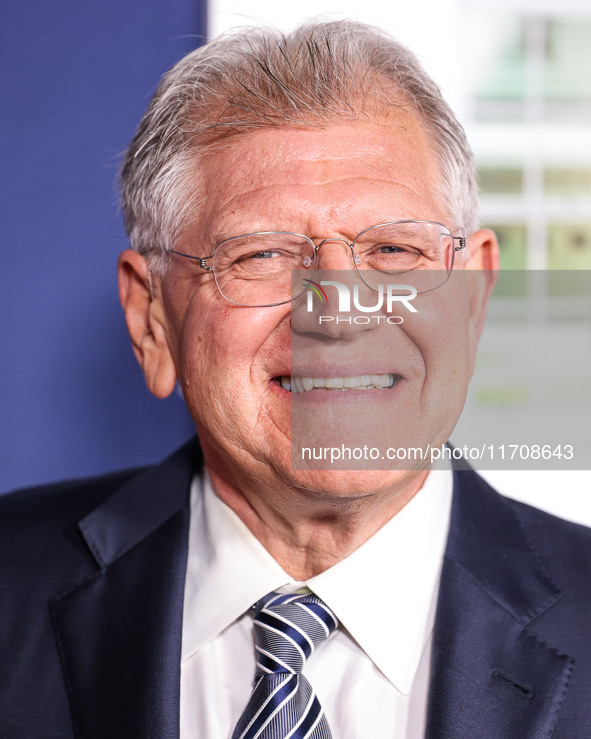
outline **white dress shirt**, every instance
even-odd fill
[[[425,727],[431,644],[439,579],[449,526],[452,486],[451,470],[431,472],[422,488],[398,514],[347,558],[304,583],[294,582],[257,540],[235,513],[218,498],[207,475],[195,477],[192,487],[190,533],[182,637],[180,739],[229,739],[252,691],[255,666],[251,605],[269,592],[280,589],[295,590],[305,585],[333,610],[341,625],[311,656],[303,669],[322,705],[334,739],[423,739]]]

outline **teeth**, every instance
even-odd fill
[[[325,389],[343,391],[351,389],[366,390],[388,388],[392,387],[400,376],[391,373],[378,375],[376,374],[351,377],[339,377],[323,378],[315,377],[281,376],[280,383],[285,390],[298,393],[306,392],[316,389]]]

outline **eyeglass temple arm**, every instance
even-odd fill
[[[169,252],[181,256],[191,259],[198,262],[200,267],[205,270],[213,272],[213,267],[206,264],[206,259],[211,259],[213,255],[210,255],[206,257],[198,257],[180,252],[170,249]]]
[[[466,248],[466,238],[464,237],[453,236],[452,238],[455,240],[459,241],[460,245],[458,246],[454,246],[454,252],[457,252],[465,248]]]

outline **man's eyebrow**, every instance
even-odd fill
[[[245,232],[232,230],[233,231],[221,230],[222,229],[210,232],[207,239],[204,239],[204,243],[208,244],[211,250],[224,241],[230,238],[240,235]]]
[[[409,235],[416,235],[416,229],[413,229],[409,224],[405,224],[394,221],[390,222],[391,225],[396,224],[396,236],[401,236],[403,237]]]
[[[212,230],[209,235],[208,243],[210,243],[212,249],[227,239],[239,236],[244,236],[256,233],[275,232],[282,232],[280,231],[293,232],[289,229],[281,228],[276,225],[270,226],[258,224],[256,226],[250,227],[247,225],[242,225],[239,230],[233,230],[229,231],[220,229]]]

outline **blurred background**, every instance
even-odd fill
[[[73,0],[29,3],[0,0],[0,92],[4,107],[0,141],[2,219],[0,225],[0,490],[156,461],[193,433],[192,423],[178,396],[159,402],[149,395],[128,343],[116,292],[115,261],[126,244],[115,188],[116,166],[163,71],[196,45],[236,25],[271,24],[287,30],[307,17],[354,18],[383,27],[414,50],[439,84],[467,130],[478,160],[482,192],[482,221],[500,236],[502,268],[518,270],[591,270],[591,6],[587,0],[423,0],[407,3],[340,0],[302,0],[294,4],[267,0],[172,0],[168,2],[120,0],[85,5]],[[501,490],[570,518],[591,523],[591,472],[495,472],[488,475]],[[560,332],[563,318],[588,330],[591,298],[585,281],[565,295],[550,284],[540,310],[522,319],[539,323],[540,315]],[[475,380],[476,397],[485,413],[523,402],[523,395],[499,390],[486,372]],[[509,304],[530,298],[527,278],[511,282],[491,310],[492,320],[502,324]],[[565,356],[547,383],[569,385],[569,356]],[[489,365],[504,355],[502,329],[485,355]]]

